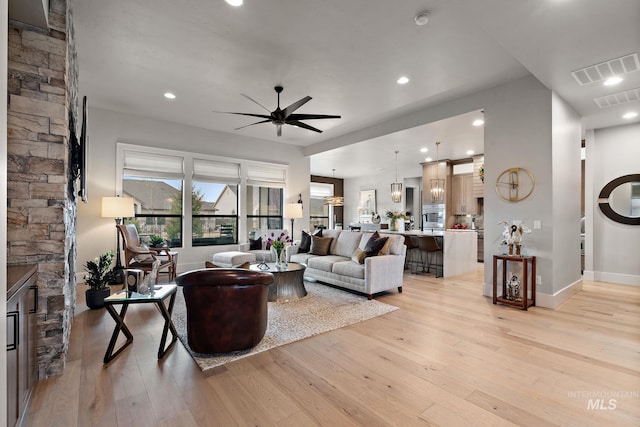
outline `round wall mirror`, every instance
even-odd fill
[[[603,214],[613,221],[630,225],[640,225],[640,174],[630,174],[614,179],[604,186],[599,195],[598,204]]]

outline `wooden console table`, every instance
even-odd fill
[[[521,308],[523,310],[527,310],[529,306],[535,306],[536,294],[536,256],[521,256],[499,255],[493,255],[493,304],[501,303]],[[522,263],[521,291],[520,300],[507,298],[507,275],[509,263]],[[501,279],[502,294],[499,298],[497,294],[498,282],[498,263],[500,259],[502,270]],[[531,283],[531,298],[528,298],[529,283]]]

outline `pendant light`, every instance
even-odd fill
[[[394,203],[400,203],[402,199],[402,183],[398,183],[397,172],[397,156],[399,152],[397,149],[395,152],[395,182],[391,184],[391,198]]]
[[[444,202],[444,179],[439,179],[439,149],[440,141],[436,141],[436,178],[431,180],[431,196],[432,202]]]

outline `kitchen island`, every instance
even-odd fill
[[[380,233],[401,234],[411,236],[435,236],[443,250],[441,257],[443,277],[449,277],[473,271],[477,268],[477,231],[468,229],[448,229],[444,231],[434,230],[427,230],[423,231],[419,230],[397,231],[381,230]]]

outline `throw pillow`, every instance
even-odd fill
[[[262,237],[258,237],[258,239],[249,239],[249,243],[250,245],[249,249],[252,250],[261,250],[262,248]]]
[[[298,253],[308,253],[310,249],[311,243],[311,236],[314,235],[319,236],[317,237],[322,237],[322,229],[317,229],[319,230],[315,230],[312,234],[310,234],[304,230],[302,231],[302,235],[299,247],[298,248]]]
[[[360,264],[363,264],[367,253],[366,251],[358,248],[356,248],[352,255],[351,260]]]
[[[377,232],[371,236],[365,247],[365,251],[367,252],[367,257],[373,256],[377,256],[387,241],[389,237],[381,237]]]
[[[331,243],[334,238],[328,237],[321,237],[313,235],[312,234],[311,239],[310,254],[323,256],[328,254]]]

